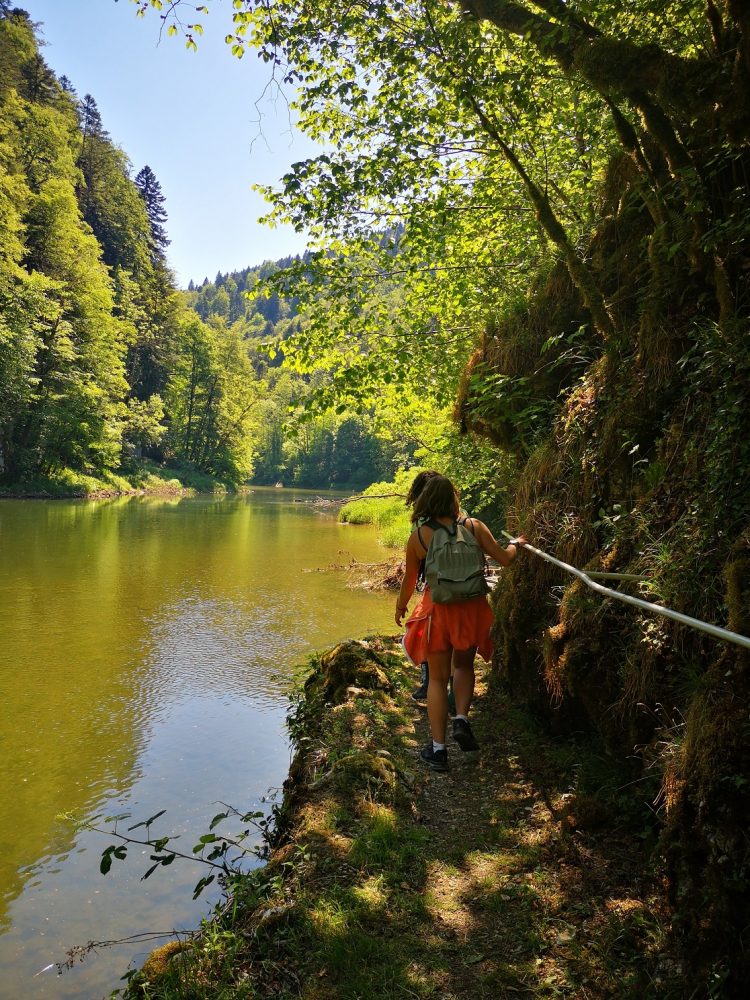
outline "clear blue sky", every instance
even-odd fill
[[[181,285],[214,275],[303,251],[306,239],[289,227],[273,229],[256,224],[267,205],[250,184],[276,182],[292,162],[314,155],[315,147],[291,127],[285,101],[261,97],[270,77],[270,68],[248,52],[242,60],[233,57],[223,41],[231,26],[231,3],[214,0],[208,16],[201,17],[205,32],[197,52],[186,51],[183,39],[164,37],[159,45],[159,18],[152,12],[142,20],[129,0],[16,0],[41,27],[44,59],[58,75],[67,75],[81,97],[88,92],[96,99],[106,130],[131,159],[135,173],[146,163],[154,170],[167,200],[170,262]],[[259,130],[257,102],[263,119]]]

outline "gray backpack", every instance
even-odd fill
[[[451,528],[431,518],[426,525],[433,529],[425,560],[425,576],[434,603],[447,604],[459,602],[485,595],[490,591],[485,576],[486,567],[484,554],[472,532],[463,523],[455,522]]]

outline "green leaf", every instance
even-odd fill
[[[166,813],[166,808],[158,812],[146,820],[133,825],[128,828],[128,833],[141,827],[149,827],[157,819]]]
[[[218,814],[214,816],[210,823],[209,829],[212,830],[221,822],[229,816],[229,813],[225,812]]]
[[[141,877],[141,881],[147,880],[160,865],[160,862],[157,862],[147,869],[147,870]]]
[[[201,878],[194,888],[193,895],[193,899],[197,899],[206,887],[212,883],[215,878],[215,874],[211,874],[211,875]]]

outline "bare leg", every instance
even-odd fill
[[[453,687],[456,703],[456,711],[458,715],[468,716],[473,696],[475,683],[474,660],[476,652],[476,647],[461,651],[453,650]]]
[[[429,682],[427,696],[427,711],[432,737],[435,742],[446,743],[446,736],[448,712],[447,686],[451,668],[451,650],[428,654],[429,674]]]

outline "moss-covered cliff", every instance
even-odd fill
[[[727,238],[706,253],[705,219],[676,217],[672,191],[655,194],[632,159],[623,155],[613,160],[601,199],[601,217],[585,254],[594,281],[603,293],[614,328],[605,336],[597,329],[563,261],[537,277],[523,309],[491,321],[465,380],[458,411],[464,426],[516,452],[525,462],[509,518],[515,529],[524,530],[539,547],[579,567],[644,575],[644,583],[620,585],[692,616],[750,635],[750,364],[747,225],[748,161],[744,146],[725,143],[695,152],[706,211],[714,237],[723,228]],[[662,791],[654,805],[663,819],[662,847],[666,851],[678,923],[699,980],[736,994],[750,971],[742,934],[750,921],[748,830],[750,823],[750,708],[747,652],[664,619],[600,597],[555,568],[528,554],[500,586],[496,601],[500,647],[496,668],[505,685],[562,730],[587,726],[597,731],[613,756],[629,760],[635,773],[659,773]]]

